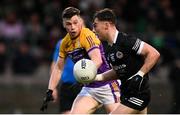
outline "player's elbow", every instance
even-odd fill
[[[160,53],[158,51],[157,56],[157,60],[161,59],[160,58]]]
[[[154,52],[154,56],[153,57],[156,61],[157,62],[160,58],[160,54],[157,50]]]

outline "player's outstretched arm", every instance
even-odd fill
[[[118,77],[116,73],[112,68],[111,70],[109,70],[101,74],[97,74],[95,80],[96,81],[106,81],[118,79]]]

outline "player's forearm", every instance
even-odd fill
[[[102,60],[93,60],[94,64],[95,63],[97,68],[99,68],[102,64]]]
[[[58,69],[58,67],[55,67],[52,73],[51,72],[51,77],[50,77],[48,89],[54,90],[57,86],[59,82],[61,74],[61,70]]]
[[[95,64],[98,69],[102,64],[103,63],[101,54],[99,49],[97,48],[95,49],[93,49],[93,50],[89,52],[89,55],[91,59]]]
[[[101,74],[98,74],[95,79],[95,81],[106,81],[113,80],[118,78],[115,71],[112,69],[110,70],[109,70]]]
[[[50,67],[50,76],[51,74],[52,73],[54,68],[56,64],[55,60],[54,62],[53,60]]]
[[[149,72],[157,62],[159,60],[160,56],[159,52],[156,50],[155,49],[151,50],[148,54],[147,52],[147,55],[145,55],[144,65],[141,67],[140,71],[141,71],[145,74]]]

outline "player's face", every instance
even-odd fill
[[[105,27],[105,23],[103,21],[99,21],[96,17],[93,24],[93,29],[98,36],[99,39],[103,41],[105,40],[106,36],[106,32],[105,29],[106,31]]]
[[[82,28],[82,19],[78,16],[76,15],[71,18],[69,19],[63,19],[63,24],[66,30],[70,35],[72,39],[77,37],[80,33]]]

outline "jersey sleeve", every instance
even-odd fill
[[[127,44],[128,49],[137,54],[140,54],[142,50],[144,43],[142,40],[134,36],[127,36],[124,44]]]
[[[97,37],[92,31],[88,30],[84,30],[82,36],[80,36],[81,44],[86,50],[88,52],[89,52],[95,48],[99,48],[101,42],[100,41]]]

